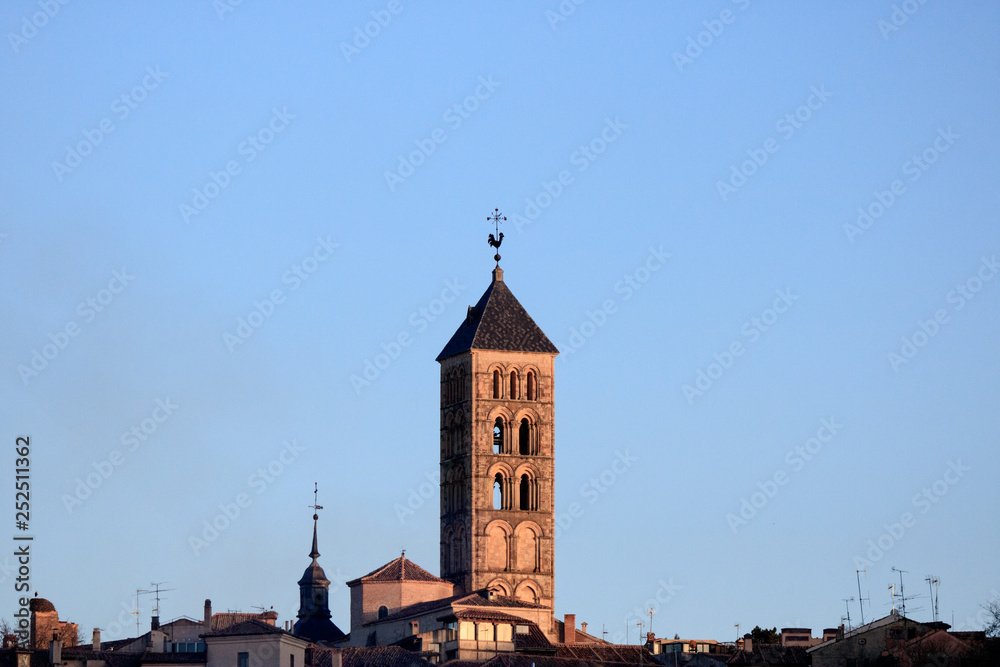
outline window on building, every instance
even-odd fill
[[[493,509],[504,509],[503,489],[504,483],[503,476],[498,472],[495,477],[493,495]]]
[[[527,389],[527,400],[532,401],[537,400],[537,395],[535,375],[534,371],[528,371],[526,379]]]
[[[388,608],[384,605],[379,607],[377,612],[377,616],[379,620],[386,618],[388,616],[389,612]]]
[[[237,667],[249,667],[249,652],[238,652],[237,659]]]
[[[504,424],[502,418],[498,417],[495,422],[493,433],[493,452],[496,454],[503,454],[504,432]]]
[[[473,623],[464,621],[459,623],[459,638],[463,640],[475,640],[475,626]]]
[[[530,449],[530,425],[527,418],[523,418],[520,423],[519,432],[519,453],[522,455],[528,455],[531,453]]]
[[[477,624],[477,640],[482,642],[483,641],[490,642],[494,641],[494,629],[492,623],[485,622]]]
[[[510,390],[509,395],[510,399],[515,400],[519,399],[519,395],[518,376],[516,371],[511,371],[510,376]]]
[[[501,398],[501,375],[499,370],[494,370],[493,375],[493,398],[497,399]]]
[[[498,624],[496,627],[496,641],[503,641],[508,642],[512,640],[512,626],[508,624]]]
[[[290,654],[289,659],[290,657],[289,663],[289,667],[295,667],[295,656],[294,654]]]
[[[530,491],[531,483],[528,475],[524,473],[521,477],[519,488],[519,506],[521,510],[530,510],[530,498],[531,494]]]

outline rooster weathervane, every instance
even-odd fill
[[[497,252],[494,257],[498,267],[501,257],[499,254],[499,248],[502,242],[504,236],[502,232],[499,232],[499,224],[504,221],[506,221],[506,217],[500,214],[498,208],[495,208],[494,213],[486,218],[488,222],[492,221],[495,225],[496,236],[491,233],[488,240],[489,245],[496,248]]]

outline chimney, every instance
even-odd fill
[[[837,631],[837,639],[840,640],[844,639],[844,625],[842,624],[838,626]]]
[[[204,605],[204,626],[207,632],[211,630],[212,605],[210,599],[206,599]]]
[[[576,642],[575,618],[575,614],[564,614],[564,644],[572,644]]]
[[[95,627],[93,630],[92,639],[92,651],[101,651],[101,633],[100,629]]]
[[[419,629],[419,621],[410,621],[410,635],[413,636],[420,634]]]
[[[753,640],[751,634],[748,633],[743,636],[743,650],[749,653],[753,653]]]
[[[342,667],[342,655],[339,649],[335,649],[331,654],[331,667]]]
[[[152,617],[151,615],[151,630],[158,630],[160,626],[159,622],[159,618],[157,615],[153,615]]]
[[[581,630],[583,633],[587,633],[588,622],[583,622],[579,625],[581,625]]]
[[[62,663],[62,643],[54,633],[53,638],[49,646],[49,660],[52,665],[58,665]]]

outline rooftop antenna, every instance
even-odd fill
[[[136,616],[137,637],[140,636],[140,620],[139,616],[140,612],[139,603],[139,596],[143,594],[148,594],[153,593],[153,591],[142,589],[136,589],[136,608],[134,612],[130,612]]]
[[[160,608],[159,604],[160,600],[160,593],[174,590],[176,589],[162,589],[159,587],[169,582],[151,582],[150,585],[154,587],[154,591],[150,591],[155,594],[155,605],[152,610],[152,615],[159,617],[160,613]]]
[[[936,623],[938,620],[938,614],[939,610],[938,605],[938,587],[940,582],[939,578],[932,575],[927,575],[925,578],[929,585],[932,603],[933,619]]]
[[[650,607],[647,611],[650,617],[649,633],[650,632],[652,634],[653,630],[652,626],[653,616],[656,612],[655,608]]]
[[[892,611],[895,613],[896,609],[895,598],[896,600],[895,588],[894,584],[890,583],[888,586],[888,590],[890,591],[891,605]]]
[[[905,599],[906,601],[903,585],[903,574],[909,572],[893,567],[892,566],[892,571],[899,573],[900,581],[900,592],[899,594],[901,602],[901,606],[900,611],[901,615],[905,618],[906,614],[905,603]]]
[[[853,596],[846,599],[842,599],[845,603],[847,614],[846,618],[847,620],[847,629],[849,630],[851,629],[851,625],[849,607],[849,602],[855,601]]]
[[[865,624],[863,612],[863,602],[866,598],[870,603],[870,598],[867,598],[862,597],[860,582],[860,573],[866,573],[866,583],[867,581],[867,575],[866,570],[856,570],[856,574],[859,594],[858,598],[861,614],[861,622],[862,626]]]
[[[740,630],[740,625],[741,624],[737,623],[733,625],[736,629],[736,639],[738,640],[740,637],[740,633],[739,628]]]
[[[497,263],[498,268],[501,257],[499,254],[499,248],[503,239],[503,234],[499,230],[499,224],[506,220],[506,217],[499,213],[499,209],[495,207],[494,214],[487,216],[487,222],[494,222],[496,235],[490,233],[488,241],[489,245],[497,249],[494,258]]]

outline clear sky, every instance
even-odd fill
[[[308,564],[313,482],[319,482],[321,562],[333,583],[334,622],[349,628],[347,582],[400,555],[438,573],[438,353],[490,282],[489,214],[497,206],[508,217],[502,250],[506,284],[562,352],[556,364],[556,611],[635,642],[635,611],[656,606],[655,633],[727,640],[755,626],[835,627],[848,608],[856,624],[859,568],[866,620],[890,612],[889,585],[903,579],[910,617],[931,619],[926,575],[940,578],[940,617],[963,628],[1000,586],[998,567],[1000,211],[1000,6],[991,2],[803,3],[714,2],[361,3],[4,2],[0,123],[0,269],[4,539],[32,534],[31,585],[68,619],[117,637],[127,633],[137,590],[165,581],[160,617],[199,616],[206,597],[221,611],[274,607],[283,622],[298,611],[297,579]],[[14,514],[15,437],[30,435],[30,526],[19,532]],[[4,618],[16,605],[12,556],[0,556]],[[140,621],[148,629],[151,597],[139,597]]]

